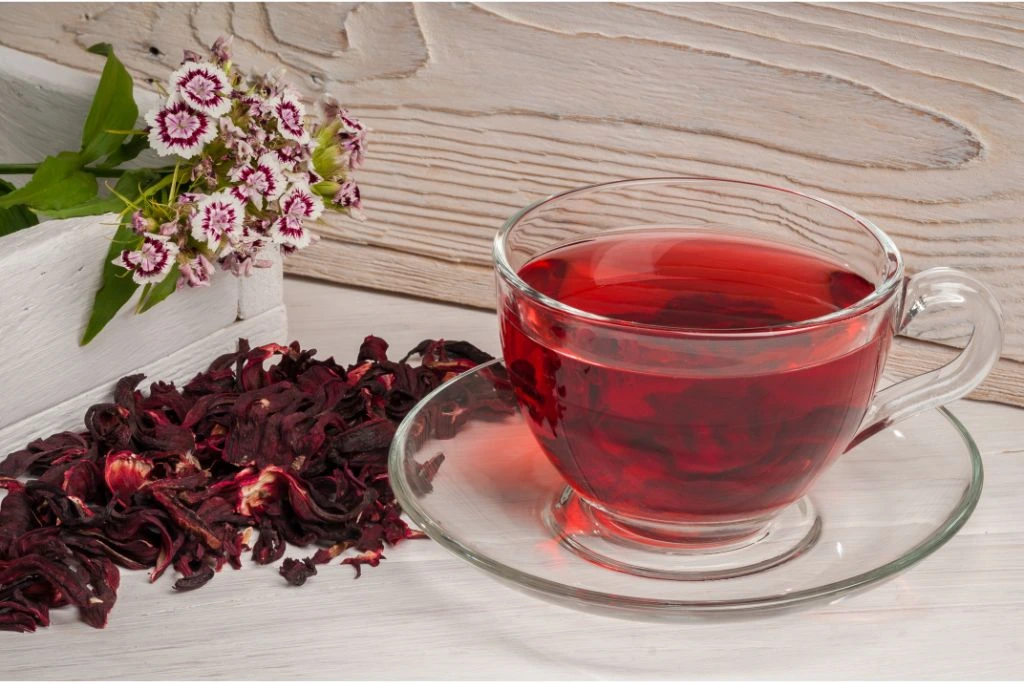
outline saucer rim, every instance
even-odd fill
[[[397,428],[388,456],[389,479],[395,495],[404,513],[429,537],[453,554],[502,581],[563,601],[582,602],[616,611],[669,612],[700,614],[769,610],[798,606],[813,602],[838,598],[892,578],[931,555],[955,536],[971,516],[979,502],[984,482],[984,470],[980,450],[966,427],[945,405],[934,409],[952,425],[966,446],[971,462],[971,480],[946,520],[917,544],[896,558],[870,570],[838,581],[789,593],[750,598],[699,601],[689,600],[667,600],[620,595],[589,588],[575,587],[513,568],[467,546],[449,534],[421,509],[405,477],[404,452],[411,426],[419,415],[439,394],[491,367],[502,364],[502,359],[496,358],[473,368],[434,389],[410,411]]]

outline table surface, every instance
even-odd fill
[[[351,567],[329,565],[301,589],[285,586],[273,566],[225,570],[199,592],[175,594],[170,576],[148,585],[145,572],[123,572],[122,587],[107,630],[94,630],[78,622],[74,610],[55,610],[52,627],[27,635],[4,634],[0,677],[25,678],[574,678],[1013,678],[1024,670],[1024,411],[999,405],[962,401],[951,406],[981,446],[986,470],[985,490],[976,512],[956,538],[901,577],[838,604],[767,618],[711,624],[649,624],[591,615],[552,605],[509,589],[429,541],[407,542],[387,552],[387,560],[353,581]],[[285,288],[292,338],[349,363],[366,333],[383,336],[399,354],[430,335],[466,339],[496,353],[497,333],[494,313],[290,278]]]

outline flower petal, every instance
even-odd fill
[[[188,160],[200,152],[206,144],[216,137],[217,131],[213,121],[207,114],[191,109],[184,101],[177,101],[146,114],[145,118],[149,126],[149,145],[161,156],[178,155]]]
[[[334,204],[340,207],[359,209],[361,206],[361,193],[357,184],[353,180],[348,180],[343,183],[335,194],[332,200]]]
[[[133,280],[139,284],[147,284],[161,282],[171,269],[179,250],[177,245],[159,235],[147,234],[144,238],[143,243],[138,250],[125,250],[111,262],[132,272]]]
[[[216,252],[226,237],[229,241],[241,233],[245,214],[243,203],[229,191],[223,190],[199,200],[196,212],[192,218],[192,237],[198,241],[205,242],[210,249]]]
[[[273,225],[270,232],[270,236],[275,243],[294,249],[301,249],[306,247],[312,242],[312,234],[303,224],[302,220],[282,215]]]
[[[304,125],[305,109],[302,103],[296,97],[286,95],[272,99],[270,103],[273,114],[278,130],[283,137],[304,144],[309,143],[309,134]]]
[[[235,197],[243,196],[247,199],[259,199],[270,200],[277,199],[284,192],[286,181],[275,154],[266,153],[252,166],[243,166],[230,175],[232,180],[241,184],[233,193]],[[262,202],[256,202],[258,206],[262,206]]]
[[[317,220],[323,212],[324,207],[322,199],[317,195],[306,185],[298,184],[292,186],[282,197],[279,204],[281,211],[284,215],[303,220]]]
[[[188,62],[171,74],[170,83],[174,93],[195,110],[217,117],[226,113],[231,107],[230,93],[231,89],[229,80],[223,69],[209,62]]]

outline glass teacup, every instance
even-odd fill
[[[998,359],[1003,338],[999,304],[980,282],[953,268],[934,268],[905,279],[902,257],[891,239],[871,222],[829,202],[794,191],[752,183],[712,178],[660,178],[609,183],[567,192],[527,207],[509,220],[495,240],[502,348],[518,403],[538,443],[569,485],[545,516],[564,542],[591,560],[622,571],[665,578],[705,578],[755,572],[792,557],[813,541],[821,522],[805,493],[830,463],[855,444],[899,420],[967,394],[982,381]],[[946,323],[951,311],[974,328],[965,350],[948,365],[878,391],[878,386],[892,340],[913,319],[932,315]]]

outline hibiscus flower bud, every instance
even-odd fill
[[[148,460],[130,451],[119,451],[107,457],[104,469],[104,479],[114,498],[122,502],[128,502],[133,494],[144,486],[153,467]]]

